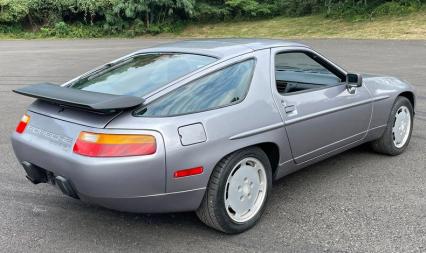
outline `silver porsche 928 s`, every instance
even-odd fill
[[[412,132],[415,101],[413,87],[395,77],[354,74],[346,71],[305,45],[279,40],[249,39],[219,39],[209,40],[183,41],[141,50],[101,66],[62,85],[39,84],[17,89],[16,93],[37,98],[20,121],[12,137],[13,148],[17,158],[24,168],[30,181],[34,183],[49,183],[56,186],[66,195],[113,209],[130,212],[168,212],[195,211],[200,219],[209,226],[227,233],[238,233],[253,227],[264,211],[273,181],[311,164],[363,143],[370,142],[376,151],[389,155],[398,155],[406,149]]]

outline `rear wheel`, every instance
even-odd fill
[[[201,205],[197,211],[197,215],[206,225],[226,233],[240,233],[254,226],[261,216],[265,208],[266,201],[271,189],[272,183],[272,176],[270,163],[266,154],[259,148],[253,147],[234,152],[222,159],[217,165],[212,173],[206,192]]]
[[[384,133],[381,138],[372,142],[372,146],[374,150],[380,153],[391,155],[399,155],[405,150],[409,143],[411,136],[413,125],[413,107],[411,103],[407,98],[403,97],[398,97],[393,106],[388,122],[386,129]]]

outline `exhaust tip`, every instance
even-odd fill
[[[55,179],[55,181],[62,193],[73,198],[78,199],[80,199],[72,186],[72,185],[69,180],[61,176],[56,176]]]
[[[24,161],[23,160],[22,165],[27,174],[26,177],[29,181],[33,183],[33,184],[46,183],[48,182],[48,178],[45,170],[34,165],[26,161]]]

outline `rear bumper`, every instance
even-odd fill
[[[88,202],[102,206],[110,209],[127,212],[140,213],[160,213],[175,212],[194,211],[198,208],[205,193],[205,188],[201,188],[199,189],[170,193],[166,193],[136,197],[124,198],[99,198],[88,196],[81,194],[79,196],[82,200]]]
[[[47,174],[46,179],[38,177],[39,183],[52,182],[58,186],[64,194],[111,209],[128,212],[145,213],[192,211],[197,209],[204,195],[205,188],[192,189],[176,192],[167,193],[165,185],[166,178],[165,173],[164,153],[143,157],[107,158],[109,159],[86,157],[62,150],[54,145],[41,145],[34,139],[30,139],[24,135],[13,133],[12,138],[12,145],[16,156],[21,163],[28,163],[44,170]],[[37,178],[37,174],[30,175],[26,169],[28,177],[32,179]],[[72,187],[71,193],[67,192],[68,186]],[[66,182],[62,186],[60,182]]]

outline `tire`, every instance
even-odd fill
[[[372,142],[372,147],[374,151],[384,154],[392,156],[398,155],[404,152],[408,145],[411,137],[413,126],[413,106],[407,98],[399,96],[396,100],[392,108],[387,124],[384,134],[378,139]],[[405,124],[405,128],[409,130],[408,131],[406,138],[402,138],[402,141],[399,143],[395,141],[395,134],[393,130],[394,127],[397,123],[397,114],[399,114],[408,108],[409,124]]]
[[[266,154],[259,147],[249,147],[235,152],[225,157],[217,164],[212,173],[202,202],[196,213],[200,220],[207,225],[217,230],[230,234],[234,234],[244,232],[254,226],[260,218],[265,209],[266,203],[272,187],[272,172],[270,163]],[[246,210],[241,206],[246,205],[250,206],[246,214],[240,216],[237,208],[233,211],[232,206]],[[264,167],[264,172],[258,171],[263,169],[257,166],[258,162]],[[253,206],[250,205],[254,202]]]

